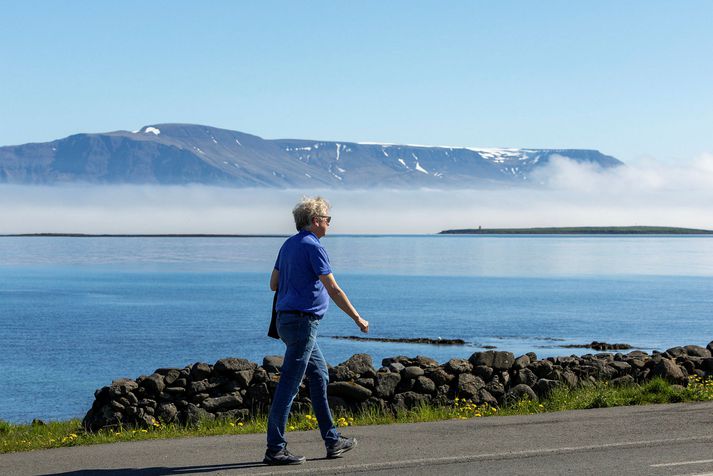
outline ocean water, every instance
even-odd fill
[[[695,236],[329,236],[324,239],[338,281],[357,308],[370,322],[372,337],[463,338],[466,346],[440,346],[344,341],[327,336],[360,335],[353,322],[333,304],[320,326],[320,347],[333,366],[357,352],[371,353],[377,367],[384,356],[424,354],[443,362],[453,357],[465,358],[489,345],[519,354],[534,350],[541,357],[589,352],[560,346],[601,341],[627,343],[647,351],[685,344],[705,345],[713,339],[713,237]],[[120,377],[136,377],[160,367],[181,366],[200,361],[212,363],[222,357],[243,357],[261,363],[263,355],[282,354],[282,343],[266,337],[272,294],[268,288],[269,275],[283,238],[74,238],[0,237],[0,419],[15,422],[82,417],[91,405],[94,390]]]

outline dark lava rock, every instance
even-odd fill
[[[523,355],[516,358],[513,365],[513,368],[516,369],[520,370],[526,368],[531,362],[529,356],[525,355]]]
[[[624,375],[620,377],[610,380],[610,384],[614,386],[629,386],[634,384],[635,380],[633,376],[629,375]]]
[[[516,371],[513,376],[512,380],[515,385],[522,384],[527,385],[531,387],[538,381],[537,376],[530,369],[524,368],[524,369]]]
[[[139,386],[136,382],[130,379],[125,378],[123,379],[114,380],[108,388],[110,393],[115,396],[122,396],[127,394],[136,390]]]
[[[395,412],[412,409],[422,404],[428,403],[431,397],[411,391],[402,393],[396,394],[393,399],[392,406]]]
[[[496,370],[507,370],[511,368],[514,363],[514,354],[510,352],[498,351],[487,351],[483,352],[476,352],[468,359],[474,366],[483,365],[489,367],[491,367]]]
[[[445,371],[443,368],[435,368],[425,372],[425,376],[432,380],[436,386],[445,385],[449,383],[453,380],[454,376]]]
[[[545,379],[541,379],[536,382],[532,388],[537,395],[541,398],[545,398],[556,388],[563,384],[557,380]]]
[[[528,386],[524,384],[519,384],[510,389],[510,391],[506,395],[504,400],[508,403],[518,401],[525,398],[537,402],[538,398],[533,389]]]
[[[680,384],[685,383],[687,378],[680,366],[676,364],[673,360],[667,359],[662,359],[652,370],[651,375],[652,377],[659,376],[671,382]]]
[[[425,374],[424,370],[420,367],[416,366],[410,366],[405,368],[401,373],[402,373],[403,378],[410,379],[414,379]]]
[[[371,356],[367,354],[355,354],[342,364],[355,374],[364,377],[370,378],[375,376],[376,371],[373,366],[373,361]]]
[[[284,357],[282,356],[270,355],[272,356],[264,356],[263,361],[262,367],[269,373],[278,373],[280,370],[284,362]]]
[[[215,418],[213,414],[210,413],[204,409],[197,406],[189,403],[186,407],[181,413],[181,421],[188,426],[197,426],[201,420],[212,420]]]
[[[454,358],[449,360],[445,365],[445,370],[450,373],[456,375],[462,373],[469,373],[473,370],[473,366],[468,360],[462,359],[458,359]]]
[[[199,363],[194,364],[191,368],[190,372],[190,376],[193,381],[195,381],[209,378],[211,374],[211,369],[208,363]]]
[[[376,396],[383,398],[389,398],[393,396],[398,385],[401,380],[401,377],[399,373],[392,373],[378,372],[376,375],[376,379],[375,392]]]
[[[242,397],[238,394],[232,394],[213,398],[207,398],[201,402],[201,407],[212,413],[219,411],[224,411],[240,407],[242,405],[243,401]]]
[[[686,351],[688,356],[707,358],[711,357],[712,355],[711,351],[703,347],[698,346],[694,345],[689,345],[684,347],[685,351]]]
[[[471,374],[465,374],[465,373],[458,376],[456,391],[457,396],[468,399],[475,397],[480,389],[485,388],[485,384],[482,379]]]
[[[355,379],[358,376],[345,365],[341,364],[336,366],[329,369],[329,380],[333,382],[346,381],[350,381]]]
[[[416,380],[413,387],[414,391],[425,394],[434,394],[436,390],[436,386],[434,382],[430,379],[424,376],[419,376]]]
[[[238,358],[224,358],[226,359],[221,359],[216,362],[213,368],[214,372],[220,375],[232,375],[245,370],[254,371],[258,365],[246,359]]]
[[[160,374],[155,373],[147,377],[142,380],[141,385],[143,387],[149,392],[153,394],[159,394],[165,389],[165,384],[163,378]]]
[[[372,392],[368,389],[352,382],[335,382],[329,384],[327,389],[328,395],[338,396],[347,400],[352,400],[361,401],[365,400],[371,396]]]
[[[387,367],[391,372],[400,373],[405,369],[404,365],[398,362],[392,362],[394,363],[390,363]]]
[[[175,404],[171,403],[162,403],[156,407],[155,415],[161,422],[166,423],[171,423],[177,421],[178,410]]]

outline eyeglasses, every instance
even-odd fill
[[[326,218],[327,223],[330,224],[331,222],[331,218],[333,217],[329,216],[317,216],[317,218]]]

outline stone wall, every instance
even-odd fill
[[[328,391],[331,407],[335,410],[346,409],[354,411],[369,407],[395,412],[412,408],[420,404],[451,405],[456,397],[464,398],[478,404],[487,403],[496,406],[525,397],[535,400],[544,396],[558,385],[577,386],[602,381],[614,383],[640,383],[659,375],[677,384],[686,385],[690,375],[713,376],[713,341],[705,348],[698,346],[674,347],[662,353],[655,352],[651,355],[640,351],[538,359],[533,352],[516,358],[511,352],[495,351],[476,352],[468,359],[452,359],[443,364],[424,356],[411,357],[400,356],[383,359],[380,369],[373,368],[372,358],[366,354],[358,354],[329,370],[330,380]],[[282,357],[269,356],[264,358],[262,365],[238,358],[221,359],[214,364],[198,363],[182,368],[162,368],[147,376],[117,380],[95,392],[95,401],[82,423],[89,432],[104,428],[153,426],[157,421],[192,425],[205,418],[244,419],[267,411],[279,377]],[[310,409],[309,392],[303,382],[292,411],[301,412]]]

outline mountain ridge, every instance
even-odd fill
[[[591,163],[603,168],[623,166],[622,162],[597,150],[581,149],[487,148],[287,139],[264,139],[256,135],[204,125],[165,123],[145,126],[136,131],[116,131],[101,133],[80,133],[52,141],[0,147],[0,183],[47,185],[79,182],[109,184],[200,184],[238,187],[283,188],[337,188],[348,189],[382,187],[400,188],[429,187],[438,189],[492,187],[532,184],[532,172],[546,165],[554,156],[563,156],[580,163]]]

